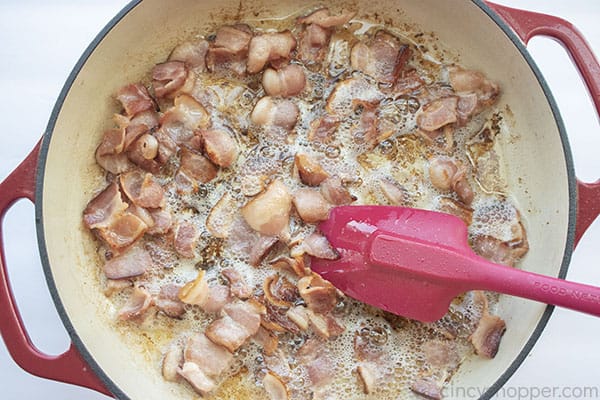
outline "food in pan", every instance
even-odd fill
[[[130,83],[115,93],[121,111],[113,116],[114,128],[105,132],[94,156],[107,177],[82,214],[85,226],[96,236],[100,255],[99,285],[115,306],[115,329],[121,329],[132,343],[147,347],[166,381],[206,397],[292,399],[388,398],[414,396],[441,398],[444,386],[466,357],[494,358],[506,326],[494,313],[495,295],[474,291],[455,299],[446,317],[435,323],[425,324],[395,316],[346,297],[310,269],[310,257],[333,259],[339,256],[316,227],[333,206],[351,204],[388,204],[434,209],[460,216],[468,226],[473,250],[492,261],[514,266],[528,250],[525,227],[506,187],[501,155],[494,138],[503,133],[501,111],[494,109],[502,90],[481,72],[437,60],[419,40],[419,35],[354,19],[355,13],[336,13],[324,8],[290,19],[284,30],[281,22],[252,26],[236,22],[177,45],[163,62],[152,67],[146,80]]]

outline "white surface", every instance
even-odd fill
[[[0,130],[0,180],[5,178],[29,152],[44,131],[55,101],[70,71],[83,51],[104,25],[127,3],[123,0],[56,1],[32,0],[12,1],[0,0],[0,76],[2,123]],[[523,398],[600,398],[600,342],[598,338],[600,319],[573,312],[557,309],[542,336],[527,359],[496,398],[518,398],[517,389]],[[41,350],[57,355],[68,347],[69,341],[52,303],[41,269],[35,236],[33,206],[21,201],[10,211],[5,223],[5,232],[9,271],[20,308],[33,340]],[[534,39],[528,47],[546,77],[557,100],[569,134],[578,176],[587,182],[600,178],[600,131],[597,118],[585,90],[568,58],[558,45],[546,39]],[[0,340],[0,399],[71,399],[98,400],[107,398],[89,390],[36,378],[22,371],[12,360]],[[500,3],[561,16],[575,24],[584,34],[600,56],[600,2],[593,0],[574,1],[496,0]],[[573,258],[568,276],[571,280],[600,285],[600,248],[600,224],[598,220],[582,241]],[[582,396],[578,389],[595,385],[597,389],[596,396]],[[560,391],[553,395],[540,391],[545,387],[558,387]]]

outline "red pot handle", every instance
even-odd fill
[[[589,45],[579,30],[569,22],[554,16],[516,9],[488,2],[488,6],[501,16],[526,45],[532,37],[540,35],[549,37],[556,40],[566,49],[578,70],[596,107],[596,111],[600,118],[600,66]],[[584,183],[577,179],[577,223],[575,227],[575,246],[600,213],[600,180],[593,183]]]
[[[600,66],[588,43],[578,29],[567,21],[557,17],[529,11],[520,10],[488,2],[488,6],[501,16],[522,40],[526,45],[531,38],[538,35],[547,36],[559,42],[567,51],[582,77],[600,118]],[[600,213],[600,179],[594,183],[585,183],[578,180],[577,185],[578,196],[575,241],[575,247],[583,235]]]
[[[85,362],[73,344],[65,353],[57,356],[46,355],[36,348],[32,342],[25,328],[12,292],[7,273],[3,239],[2,222],[6,213],[17,200],[26,198],[33,202],[35,198],[35,178],[41,141],[36,146],[26,158],[0,185],[0,310],[4,316],[0,320],[0,332],[10,354],[17,364],[26,371],[37,376],[61,382],[70,383],[89,388],[110,396],[112,395]]]

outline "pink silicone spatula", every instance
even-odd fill
[[[343,206],[332,209],[328,220],[321,223],[320,229],[340,254],[340,259],[333,261],[313,258],[311,268],[333,284],[348,296],[396,314],[426,322],[438,320],[446,313],[453,298],[469,290],[487,290],[517,296],[600,316],[600,288],[541,275],[493,263],[476,255],[471,249],[467,240],[467,228],[463,221],[449,214],[410,208],[383,206]]]

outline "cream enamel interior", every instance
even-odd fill
[[[202,32],[209,32],[225,21],[246,20],[260,28],[256,15],[266,18],[288,15],[320,4],[270,0],[247,2],[228,0],[217,2],[189,0],[145,0],[126,15],[107,35],[93,52],[76,78],[59,113],[48,150],[43,185],[43,226],[50,266],[58,294],[69,318],[82,341],[100,367],[130,399],[178,399],[176,387],[162,382],[156,365],[150,365],[145,356],[128,348],[107,321],[115,315],[110,303],[96,287],[96,245],[81,223],[81,213],[101,181],[101,172],[94,159],[94,152],[104,129],[110,125],[109,116],[118,109],[111,97],[120,86],[143,77],[154,63],[163,61],[176,42]],[[333,10],[346,9],[358,10],[360,18],[373,19],[379,16],[399,27],[406,22],[420,26],[426,32],[434,32],[443,44],[460,54],[460,62],[467,67],[482,70],[502,87],[501,107],[508,103],[514,115],[514,126],[506,140],[506,161],[510,184],[526,221],[531,250],[521,265],[523,269],[553,276],[558,275],[566,243],[569,207],[568,178],[564,152],[558,129],[548,102],[531,69],[516,48],[491,19],[476,5],[466,0],[462,2],[369,0],[352,2],[333,1],[328,3]],[[464,363],[452,382],[454,387],[490,387],[518,355],[541,318],[545,305],[502,295],[499,311],[509,326],[497,357],[490,361],[473,358]]]

